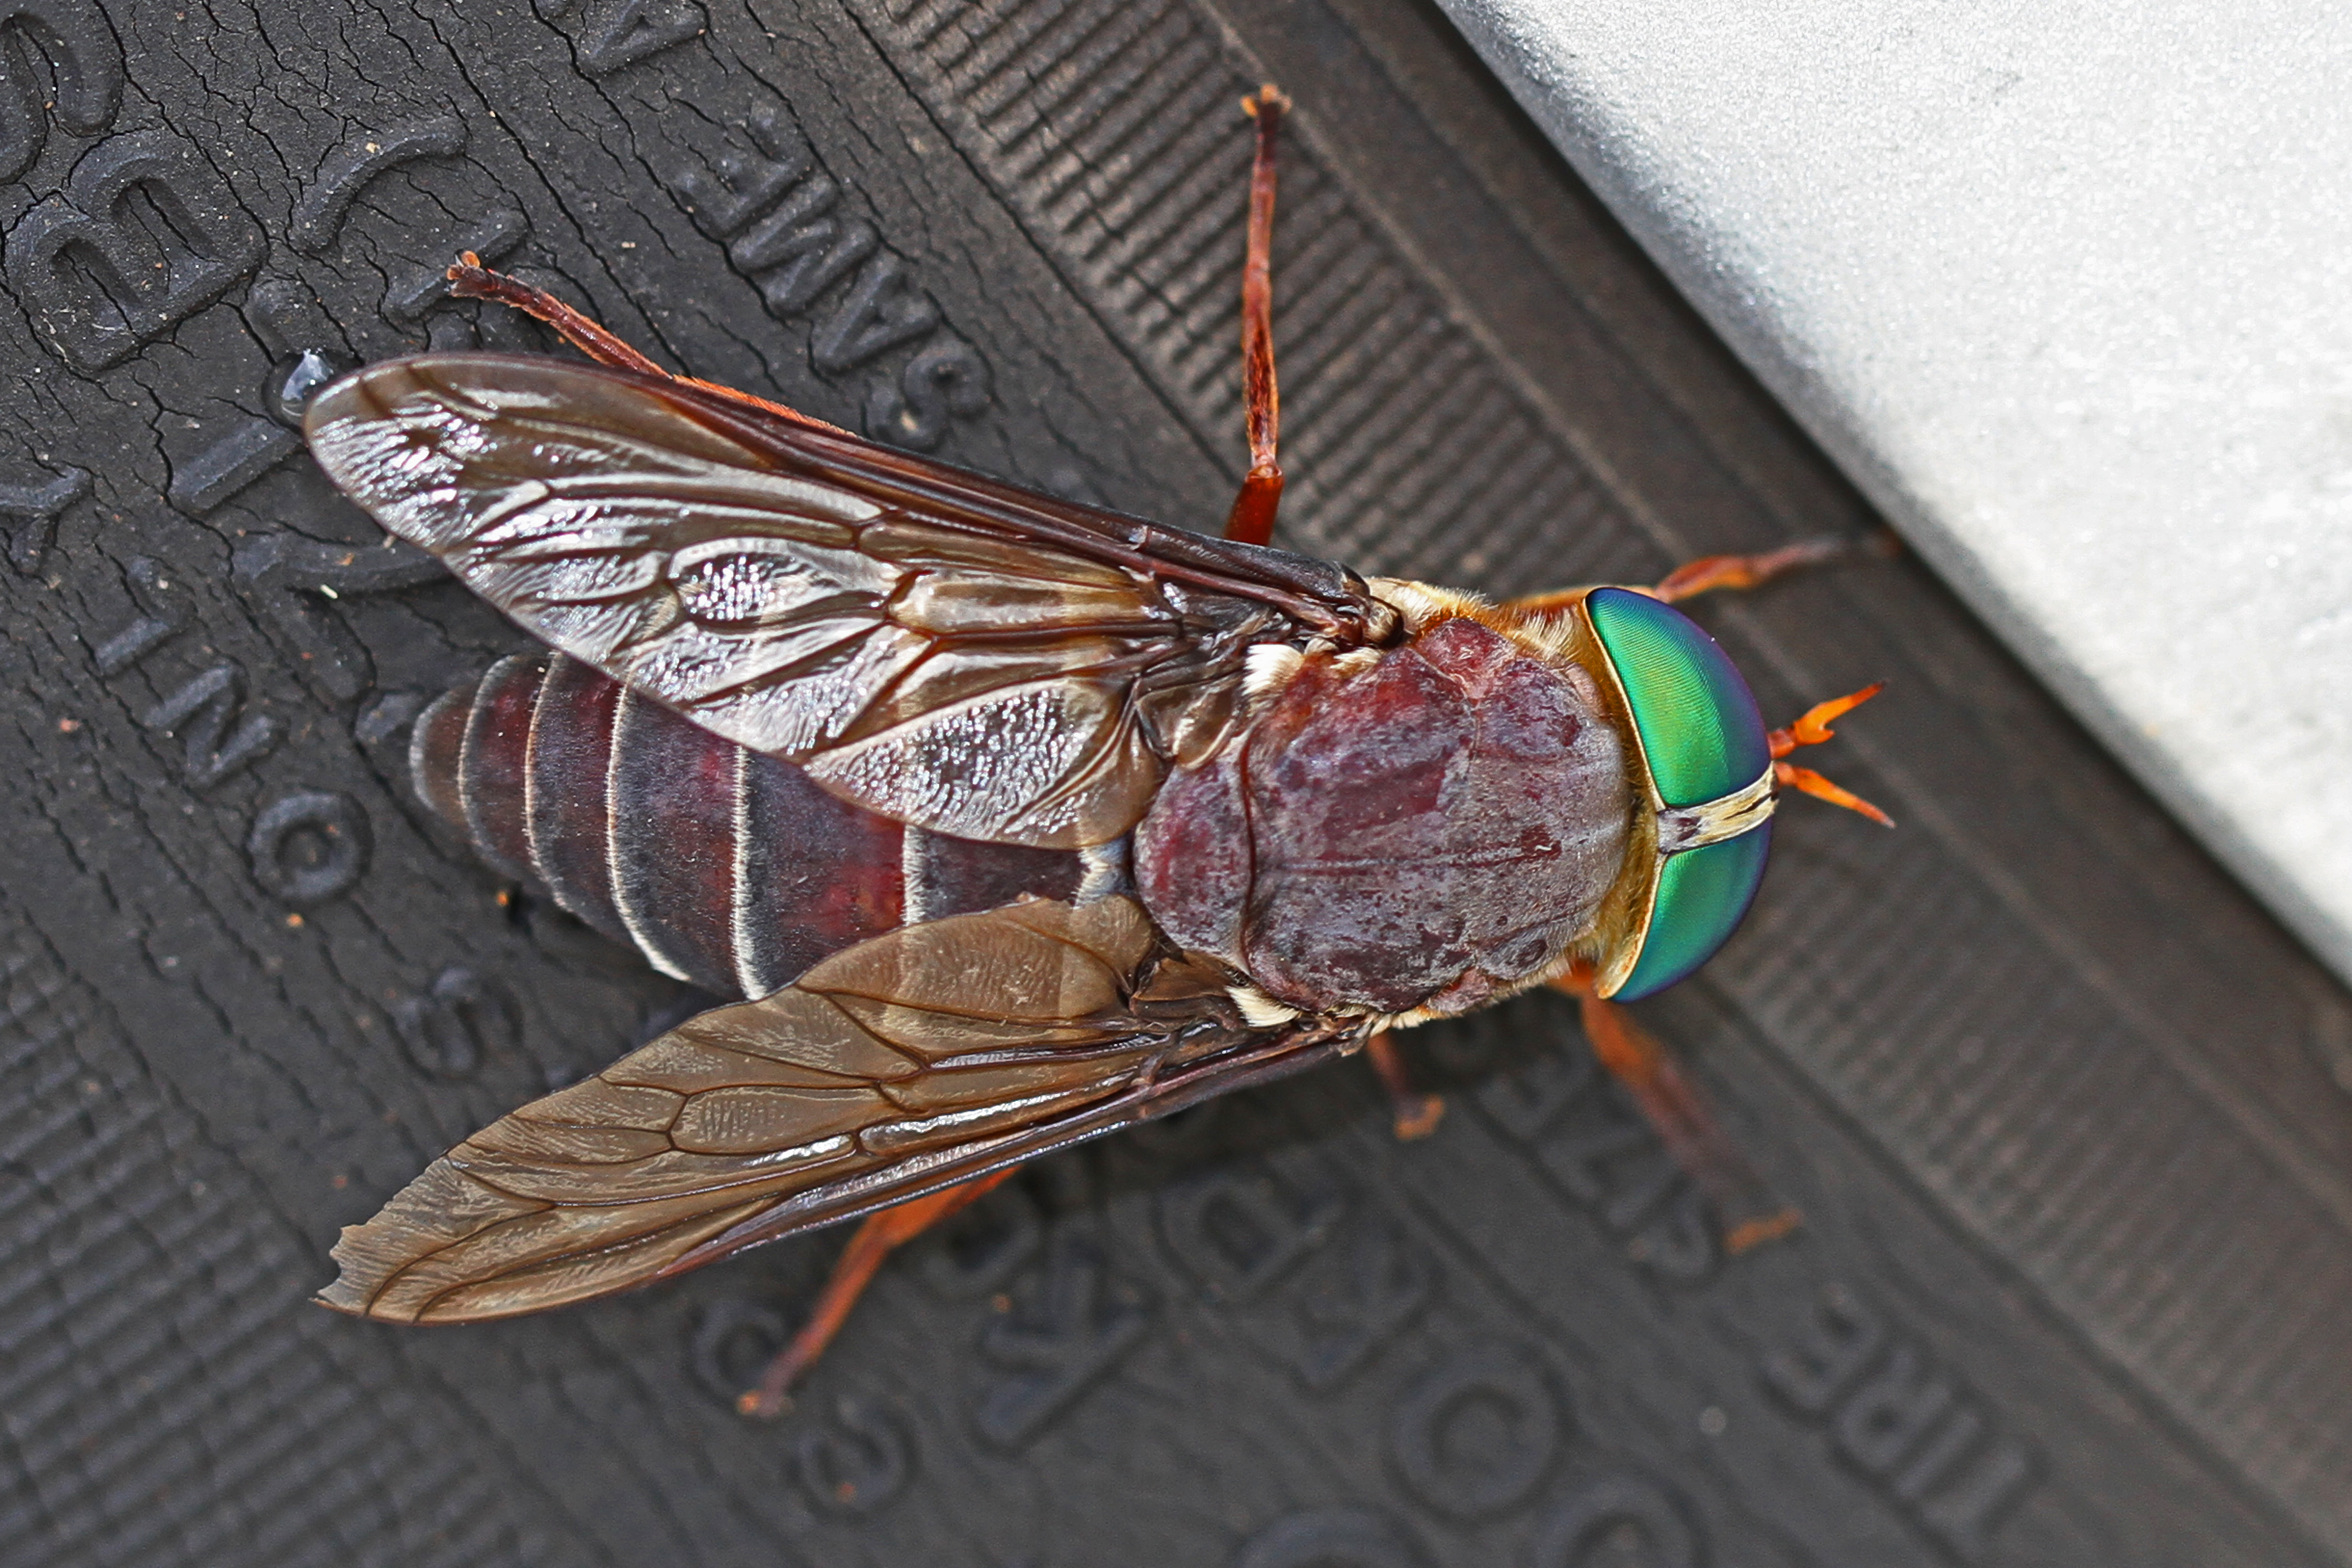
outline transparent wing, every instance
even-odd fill
[[[1169,763],[1203,756],[1235,720],[1248,646],[1318,635],[1346,642],[1379,633],[1390,617],[1352,575],[1327,563],[1183,535],[1048,499],[856,440],[796,426],[682,384],[554,359],[430,354],[366,368],[321,393],[308,414],[311,447],[330,477],[392,531],[438,554],[469,586],[549,642],[738,743],[797,762],[829,789],[870,809],[957,836],[1067,849],[1116,837],[1140,816]]]
[[[320,1300],[347,1312],[404,1321],[455,1321],[506,1316],[586,1299],[694,1267],[760,1240],[887,1205],[1329,1053],[1329,1028],[1255,1032],[1240,1025],[1215,976],[1155,959],[1158,942],[1139,905],[1118,897],[1079,906],[1038,899],[902,929],[845,950],[772,996],[702,1014],[587,1079],[517,1110],[448,1152],[364,1225],[346,1228],[333,1256],[342,1271]]]

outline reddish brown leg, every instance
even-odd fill
[[[518,279],[485,268],[477,254],[467,250],[446,273],[453,297],[480,299],[514,308],[554,328],[565,340],[597,363],[666,379],[669,374],[602,325],[563,301]]]
[[[1656,597],[1671,604],[1717,590],[1748,590],[1793,570],[1842,560],[1855,549],[1855,540],[1846,535],[1829,535],[1799,542],[1771,552],[1747,555],[1718,555],[1698,558],[1673,571],[1652,590]]]
[[[1716,1207],[1727,1251],[1737,1254],[1789,1233],[1801,1222],[1800,1213],[1779,1199],[1708,1111],[1696,1087],[1680,1070],[1664,1045],[1636,1023],[1627,1009],[1591,994],[1588,980],[1569,976],[1553,984],[1579,999],[1584,1029],[1601,1063],[1630,1091],[1676,1161]]]
[[[832,435],[849,435],[840,428],[776,403],[697,378],[675,376],[607,329],[567,303],[520,280],[483,267],[477,254],[467,251],[446,273],[454,297],[483,299],[515,309],[549,325],[593,363],[688,385]]]
[[[866,1218],[836,1262],[808,1321],[765,1370],[755,1386],[737,1398],[739,1414],[772,1419],[791,1407],[786,1392],[821,1356],[889,1253],[940,1220],[962,1209],[1015,1173],[1019,1167],[1012,1166],[887,1208]]]
[[[1276,194],[1276,153],[1278,127],[1291,101],[1269,82],[1242,106],[1256,123],[1256,149],[1251,186],[1243,292],[1242,337],[1244,398],[1251,467],[1228,517],[1225,538],[1262,545],[1272,538],[1284,479],[1276,461],[1279,406],[1271,326],[1271,242]]]
[[[1416,1090],[1393,1035],[1385,1031],[1372,1035],[1365,1044],[1364,1054],[1392,1103],[1395,1136],[1403,1141],[1413,1141],[1433,1133],[1446,1109],[1443,1097]]]
[[[1863,553],[1891,555],[1899,545],[1890,530],[1881,529],[1861,535],[1829,535],[1799,542],[1772,552],[1744,555],[1717,555],[1700,558],[1677,568],[1647,592],[1666,603],[1676,603],[1708,592],[1752,589],[1794,570],[1843,561]],[[1528,614],[1540,614],[1565,609],[1586,591],[1577,588],[1545,593],[1509,601],[1504,607]]]

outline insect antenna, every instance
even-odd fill
[[[1833,737],[1830,723],[1873,698],[1885,689],[1883,680],[1846,695],[1816,704],[1788,727],[1770,731],[1768,742],[1778,786],[1793,789],[1860,814],[1885,826],[1894,827],[1894,820],[1878,807],[1838,785],[1817,772],[1781,760],[1797,748],[1822,743]]]

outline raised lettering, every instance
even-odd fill
[[[1550,1129],[1584,1093],[1595,1080],[1596,1064],[1589,1049],[1544,1053],[1523,1069],[1489,1078],[1475,1092],[1475,1102],[1507,1135],[1523,1143],[1533,1143]]]
[[[713,1302],[699,1317],[688,1348],[687,1363],[698,1384],[714,1403],[732,1412],[739,1395],[752,1384],[788,1341],[789,1329],[782,1310],[768,1301],[732,1298]]]
[[[1761,1365],[1764,1383],[1802,1414],[1825,1415],[1878,1352],[1886,1339],[1883,1322],[1843,1287],[1832,1285],[1821,1291],[1802,1343],[1773,1352]]]
[[[330,599],[396,590],[436,580],[446,573],[437,559],[415,547],[388,539],[379,546],[338,545],[290,533],[271,533],[241,542],[233,557],[234,580],[259,598],[297,647],[301,669],[334,702],[353,701],[374,683],[373,659],[326,601]]]
[[[699,35],[705,28],[705,15],[696,5],[654,0],[602,0],[591,6],[579,53],[582,68],[591,76],[603,77]]]
[[[866,263],[853,287],[813,331],[812,359],[819,370],[833,374],[852,369],[901,343],[923,336],[938,324],[940,316],[934,302],[907,287],[899,259],[883,251]]]
[[[947,433],[951,417],[969,417],[986,408],[991,394],[987,365],[976,350],[952,334],[941,334],[911,357],[894,384],[886,378],[868,396],[866,413],[866,432],[872,438],[912,450],[928,451],[936,447]]]
[[[282,738],[282,727],[273,715],[247,715],[237,723],[247,693],[242,667],[226,660],[200,673],[152,707],[142,719],[148,728],[182,736],[184,746],[184,782],[199,792],[212,787],[264,757]]]
[[[1908,1503],[1920,1502],[1944,1479],[1956,1462],[1984,1435],[1985,1422],[1976,1411],[1964,1405],[1958,1407],[1906,1464],[1893,1484],[1895,1494]]]
[[[1658,1207],[1626,1242],[1627,1256],[1660,1277],[1689,1285],[1706,1279],[1720,1258],[1719,1226],[1703,1195],[1685,1181],[1675,1185],[1671,1198]]]
[[[1003,1188],[944,1225],[919,1249],[919,1277],[935,1295],[953,1301],[995,1295],[1037,1254],[1045,1230],[1035,1205],[1018,1187]]]
[[[1114,1276],[1097,1241],[1074,1226],[1056,1233],[1045,1249],[1045,1264],[1029,1289],[1015,1294],[1013,1311],[992,1319],[979,1342],[982,1360],[996,1371],[983,1387],[974,1413],[975,1426],[990,1441],[1009,1448],[1026,1443],[1131,1350],[1144,1334],[1152,1309],[1139,1287]]]
[[[1158,1202],[1162,1233],[1171,1251],[1189,1268],[1212,1300],[1239,1304],[1253,1300],[1320,1244],[1338,1211],[1336,1203],[1308,1201],[1283,1189],[1266,1174],[1222,1168],[1164,1187]]]
[[[1296,1338],[1289,1358],[1293,1370],[1308,1388],[1320,1391],[1336,1387],[1414,1319],[1432,1295],[1437,1271],[1432,1259],[1408,1239],[1392,1218],[1368,1207],[1348,1226],[1339,1240],[1324,1250],[1297,1292]]]
[[[37,571],[55,536],[58,519],[65,509],[89,494],[93,484],[89,470],[71,468],[46,481],[28,485],[0,485],[0,516],[19,520],[8,537],[7,554],[11,563],[17,571],[29,574]]]
[[[410,1062],[426,1076],[448,1081],[465,1081],[478,1074],[489,1050],[513,1047],[520,1039],[516,1004],[503,986],[461,965],[445,967],[425,994],[404,998],[393,1008],[393,1021]]]
[[[258,265],[267,246],[261,230],[199,158],[157,132],[141,132],[116,137],[95,149],[79,163],[62,193],[32,208],[7,236],[5,272],[47,342],[74,367],[91,374],[120,363],[187,316],[221,297]],[[146,209],[162,220],[151,225]]]
[[[1952,1489],[1930,1501],[1921,1512],[1927,1525],[1962,1557],[1972,1561],[1983,1556],[1990,1543],[1990,1534],[2022,1495],[2033,1479],[2034,1468],[2027,1453],[2014,1443],[2000,1440],[1980,1456]]]
[[[803,1492],[811,1502],[825,1511],[859,1515],[874,1513],[902,1493],[914,1474],[914,1442],[903,1419],[880,1402],[847,1394],[833,1400],[825,1417],[802,1427],[793,1443],[794,1468]]]
[[[299,251],[313,256],[323,254],[335,241],[352,202],[366,185],[391,170],[421,159],[454,156],[465,149],[467,135],[462,120],[444,113],[378,132],[360,132],[328,156],[310,187],[296,201],[288,232],[289,242]]]
[[[1398,1472],[1412,1491],[1432,1508],[1465,1520],[1488,1518],[1507,1511],[1528,1497],[1546,1475],[1563,1436],[1563,1419],[1538,1353],[1524,1346],[1484,1345],[1459,1353],[1421,1380],[1399,1402],[1391,1419],[1391,1451]]]
[[[1938,1538],[1964,1561],[1983,1556],[1992,1531],[2034,1479],[2032,1460],[2018,1444],[1990,1433],[1990,1417],[1963,1398],[1950,1378],[1928,1373],[1919,1350],[1889,1331],[1882,1320],[1841,1286],[1823,1289],[1801,1343],[1772,1352],[1759,1368],[1765,1384],[1800,1414],[1828,1424],[1832,1445],[1917,1526]]]
[[[923,345],[910,362],[870,385],[863,410],[869,436],[909,449],[930,450],[944,438],[952,420],[982,412],[992,394],[986,363],[969,343],[938,331],[941,319],[938,305],[911,284],[905,261],[884,248],[871,223],[838,213],[844,189],[821,167],[796,125],[779,106],[766,103],[754,110],[730,137],[737,145],[666,168],[663,180],[702,234],[725,245],[730,265],[758,289],[767,310],[781,321],[807,314],[844,279],[850,285],[812,327],[811,365],[828,375],[851,371],[909,342]]]
[[[1353,1507],[1316,1510],[1286,1517],[1256,1533],[1233,1560],[1232,1568],[1423,1568],[1428,1558],[1398,1527],[1378,1514]]]
[[[413,326],[447,298],[447,260],[438,260],[410,269],[389,288],[381,307],[385,320],[395,326]],[[448,247],[448,259],[464,251],[475,252],[486,264],[495,265],[518,248],[530,234],[530,218],[519,209],[509,208],[493,211],[472,223]]]
[[[875,250],[879,241],[872,226],[860,218],[838,224],[826,218],[783,233],[772,244],[762,246],[761,254],[783,258],[772,269],[756,273],[753,279],[769,311],[782,321],[799,315]],[[776,220],[772,217],[737,244],[740,248],[761,238]]]
[[[124,81],[121,50],[110,26],[95,0],[7,0],[0,5],[0,183],[15,181],[37,160],[46,141],[46,110],[70,132],[88,136],[108,128],[116,115]],[[24,53],[28,45],[47,57],[55,85],[51,94]]]
[[[150,557],[141,556],[131,560],[127,574],[132,594],[142,611],[124,629],[99,645],[93,651],[99,674],[110,678],[133,666],[174,634],[184,628],[188,619],[185,607],[173,601],[170,584],[163,566]]]
[[[722,153],[708,172],[688,163],[672,170],[666,182],[679,197],[696,226],[709,238],[724,242],[730,239],[768,211],[814,165],[813,156],[798,132],[774,105],[763,105],[749,117],[744,129],[763,157],[756,157],[733,148]]]
[[[348,893],[364,872],[372,848],[372,830],[363,810],[347,795],[319,791],[297,791],[273,801],[257,815],[247,845],[252,874],[263,889],[290,906],[305,909]]]
[[[1578,1568],[1602,1561],[1639,1563],[1645,1568],[1702,1568],[1706,1559],[1698,1537],[1677,1494],[1664,1484],[1633,1473],[1617,1473],[1589,1479],[1546,1514],[1536,1533],[1530,1568]]]
[[[302,447],[301,438],[278,422],[256,418],[243,421],[193,458],[175,468],[167,489],[167,498],[176,509],[198,516],[205,515],[253,484]]]
[[[1952,1390],[1943,1380],[1925,1376],[1916,1351],[1906,1343],[1895,1344],[1883,1369],[1841,1405],[1831,1426],[1839,1449],[1874,1477],[1887,1475],[1908,1454],[1951,1404]]]

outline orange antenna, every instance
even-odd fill
[[[1890,828],[1895,826],[1893,819],[1876,806],[1828,780],[1819,773],[1781,760],[1799,747],[1818,744],[1833,738],[1831,722],[1874,698],[1885,689],[1883,680],[1844,696],[1816,704],[1788,727],[1772,731],[1768,738],[1769,754],[1774,760],[1776,783],[1857,813]]]

